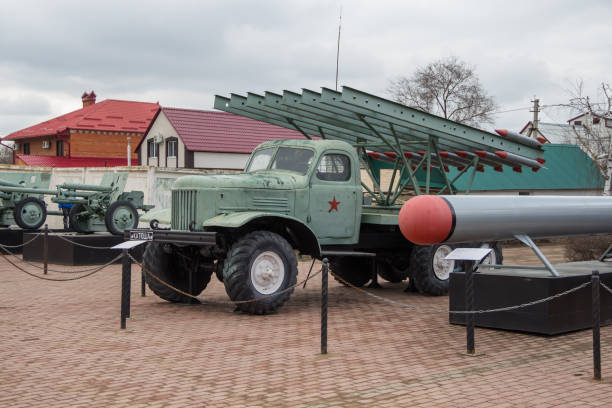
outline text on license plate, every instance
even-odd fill
[[[153,240],[153,231],[130,231],[130,240],[134,240],[151,241]]]

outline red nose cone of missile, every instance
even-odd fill
[[[453,227],[453,213],[448,203],[442,198],[438,196],[424,195],[417,196],[407,201],[402,207],[399,214],[399,227],[404,237],[415,244],[424,245],[429,245],[443,242],[448,238],[452,231]]]

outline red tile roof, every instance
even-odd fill
[[[50,167],[106,167],[127,166],[127,158],[102,158],[80,157],[49,156],[35,155],[24,155],[16,154],[16,157],[23,161],[27,166]]]
[[[305,137],[299,132],[225,112],[170,108],[162,107],[161,109],[181,138],[188,150],[196,151],[240,153],[251,153],[256,146],[265,141],[279,139],[304,139]]]
[[[117,100],[108,99],[103,101],[18,131],[14,132],[3,138],[3,140],[15,140],[33,137],[54,135],[70,129],[75,130],[90,130],[145,133],[151,121],[159,109],[159,104],[151,103]]]

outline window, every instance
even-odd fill
[[[258,150],[254,153],[246,169],[247,172],[253,172],[259,170],[272,169],[293,171],[302,174],[306,174],[310,166],[315,153],[310,149],[286,147],[280,147],[277,151],[275,147]],[[274,157],[271,166],[270,163],[273,157]]]
[[[580,121],[574,121],[574,126],[582,126],[582,122]]]
[[[23,143],[23,154],[25,155],[29,155],[30,153],[30,143]]]
[[[267,169],[269,163],[274,153],[275,148],[267,148],[255,152],[252,157],[248,166],[246,170],[247,172],[251,172],[259,170]]]
[[[170,158],[176,158],[177,156],[178,141],[175,139],[168,139],[166,143],[166,156]]]
[[[593,118],[593,124],[599,124],[600,122],[600,118]]]
[[[63,156],[64,154],[64,145],[62,140],[57,140],[56,143],[56,156]]]
[[[314,154],[313,150],[298,148],[280,147],[275,157],[271,167],[273,169],[294,171],[303,174],[307,173],[313,158]]]
[[[317,168],[317,179],[328,181],[346,181],[350,179],[350,159],[346,156],[342,154],[326,154],[321,160]]]
[[[158,157],[158,151],[159,147],[157,143],[156,144],[153,140],[149,140],[148,143],[148,157]]]

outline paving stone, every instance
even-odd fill
[[[125,407],[188,406],[219,407],[362,407],[435,406],[462,407],[606,406],[612,393],[612,327],[602,327],[602,371],[606,381],[599,383],[592,380],[591,331],[582,331],[549,338],[513,332],[476,329],[477,357],[465,356],[465,328],[449,325],[447,313],[426,313],[386,304],[342,286],[330,278],[328,356],[319,356],[320,276],[294,293],[291,300],[274,315],[252,316],[232,312],[222,283],[214,278],[202,295],[203,305],[172,305],[151,294],[140,298],[140,271],[133,266],[131,315],[125,331],[119,329],[121,267],[116,264],[90,277],[70,282],[52,282],[35,279],[15,269],[2,257],[0,262],[0,406],[47,407],[85,406],[90,407]],[[383,288],[371,292],[413,306],[444,311],[448,306],[448,297],[434,297],[402,292],[406,285],[381,282]],[[504,250],[505,263],[532,264],[538,261],[527,249],[515,247]],[[555,262],[563,262],[563,247],[545,245],[542,250]],[[301,262],[299,280],[306,276],[310,263]],[[49,277],[60,278],[68,275],[50,272]],[[78,268],[53,266],[68,271]]]

